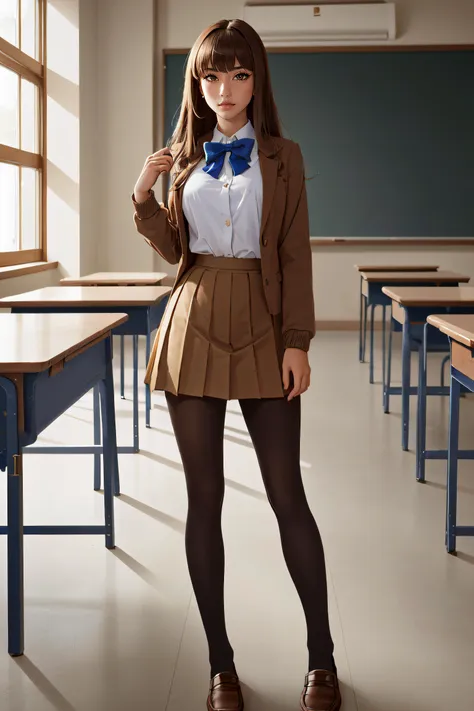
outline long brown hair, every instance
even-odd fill
[[[178,189],[185,181],[187,177],[204,155],[204,149],[199,139],[216,126],[216,114],[207,104],[200,90],[200,79],[207,74],[206,70],[211,67],[220,72],[232,72],[237,58],[240,65],[252,71],[254,78],[254,95],[247,109],[247,115],[253,126],[257,140],[271,136],[282,137],[281,126],[272,90],[266,49],[258,33],[247,23],[239,18],[232,20],[221,20],[204,30],[196,40],[189,54],[186,67],[184,87],[179,119],[168,145],[175,159],[173,172],[176,177],[172,189]],[[178,149],[175,144],[181,144]]]

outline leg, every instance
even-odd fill
[[[459,413],[460,383],[451,375],[449,426],[448,457],[448,463],[447,502],[446,545],[448,553],[454,553],[456,549],[457,502],[458,451],[459,425]]]
[[[383,305],[382,310],[382,392],[385,381],[386,359],[386,305]]]
[[[374,384],[374,323],[375,305],[372,305],[371,308],[370,337],[370,352],[369,375],[369,380],[370,384]]]
[[[117,451],[113,384],[112,361],[110,360],[107,365],[106,372],[106,378],[99,383],[102,409],[102,424],[104,483],[104,507],[106,531],[106,547],[110,549],[115,548],[114,513],[114,493],[118,493],[118,474]]]
[[[124,389],[124,368],[125,370],[124,362],[125,358],[124,349],[124,337],[122,334],[120,337],[120,388],[121,398],[125,400]]]
[[[151,397],[151,393],[149,384],[145,384],[145,407],[146,423],[146,427],[150,428]],[[146,336],[146,366],[147,368],[150,356],[150,343],[151,335],[149,322],[148,324]]]
[[[448,355],[443,358],[441,366],[440,379],[440,384],[443,388],[445,385],[445,375],[444,368],[445,370],[445,365],[450,362],[450,356]]]
[[[363,299],[364,303],[363,316],[363,330],[362,353],[362,362],[366,361],[365,360],[366,347],[367,333],[367,312],[368,308],[367,303],[367,299],[364,295]]]
[[[93,417],[94,439],[94,445],[100,445],[101,441],[100,430],[101,426],[100,419],[100,409],[99,386],[95,385],[93,389]],[[98,453],[94,453],[94,490],[99,491],[101,486],[101,455]]]
[[[410,339],[410,327],[407,315],[403,327],[402,360],[402,449],[408,452],[409,434],[409,415],[411,362]]]
[[[389,413],[390,398],[391,376],[392,353],[393,339],[393,321],[391,307],[390,308],[390,327],[389,334],[388,355],[386,377],[386,382],[384,385],[384,390],[385,394],[384,401],[384,413]]]
[[[257,455],[269,501],[277,517],[285,560],[303,606],[308,632],[309,668],[333,670],[333,644],[329,626],[326,573],[324,553],[319,531],[306,499],[300,468],[300,439],[301,403],[299,397],[289,402],[283,398],[262,400],[242,400],[240,404]]]
[[[7,486],[8,490],[8,551],[7,555],[8,561],[8,650],[10,655],[15,656],[23,655],[24,649],[24,564],[23,541],[23,496],[22,453],[10,458],[7,470],[8,482]]]
[[[208,641],[211,676],[221,672],[234,670],[233,651],[226,632],[224,604],[224,580],[225,558],[221,522],[221,515],[224,496],[224,467],[223,444],[226,401],[212,398],[200,398],[166,393],[169,410],[185,473],[188,497],[188,509],[185,538],[187,559],[192,584]]]
[[[138,391],[138,335],[132,335],[133,343],[133,445],[135,453],[139,451],[139,404],[138,400],[139,396]]]
[[[19,446],[17,413],[18,405],[16,388],[13,382],[4,377],[0,376],[0,387],[4,390],[6,398],[6,411],[3,418],[6,434],[7,464],[7,558],[8,620],[8,653],[13,656],[21,656],[24,651],[24,562],[23,539],[23,473],[22,469],[23,459]]]
[[[426,418],[427,396],[426,392],[427,380],[427,331],[429,324],[425,322],[423,333],[423,343],[419,351],[419,367],[418,390],[417,413],[417,429],[416,452],[416,477],[418,481],[425,482],[425,470],[426,462],[425,458],[426,442]]]

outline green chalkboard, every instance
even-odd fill
[[[315,237],[348,238],[429,237],[474,237],[474,51],[451,51],[268,53],[273,88],[285,135],[300,143],[305,160],[310,216],[311,235]],[[169,137],[179,114],[186,57],[186,53],[166,55],[165,139]]]

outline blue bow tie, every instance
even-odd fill
[[[209,141],[204,143],[204,149],[206,156],[206,166],[202,169],[214,178],[218,178],[223,167],[226,152],[230,152],[230,162],[234,175],[239,175],[249,168],[250,157],[254,144],[254,139],[248,138],[243,138],[230,143],[212,142]]]

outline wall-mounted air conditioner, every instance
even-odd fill
[[[384,41],[396,39],[396,26],[395,3],[389,2],[380,3],[303,5],[245,5],[243,19],[253,26],[267,47],[290,46],[309,46],[324,43],[349,41]]]

